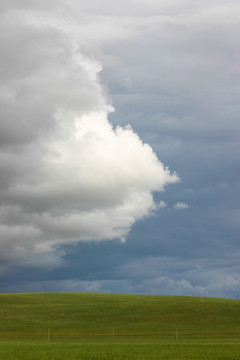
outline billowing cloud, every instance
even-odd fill
[[[12,9],[5,5],[0,17],[1,73],[0,100],[1,111],[0,130],[0,222],[1,269],[7,268],[8,264],[39,266],[60,265],[62,253],[58,250],[60,244],[83,241],[119,239],[124,240],[132,226],[136,221],[151,214],[158,206],[154,201],[152,192],[163,191],[166,185],[179,181],[178,176],[162,164],[150,146],[142,141],[130,126],[120,127],[113,127],[108,119],[108,114],[113,111],[104,87],[101,83],[98,75],[104,65],[113,66],[118,62],[118,58],[104,55],[101,49],[102,45],[123,38],[127,33],[136,31],[136,24],[131,24],[127,21],[111,23],[98,18],[80,17],[75,20],[72,12],[66,14],[63,9],[58,13],[46,12],[39,2],[34,3],[38,10],[22,7]]]

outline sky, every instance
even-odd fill
[[[0,6],[0,292],[94,292],[200,296],[240,298],[240,249],[239,245],[240,215],[239,196],[240,94],[239,1],[204,0],[200,2],[192,0],[57,0],[53,2],[42,0],[2,0]]]

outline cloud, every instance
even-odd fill
[[[202,279],[198,278],[190,280],[186,278],[176,278],[174,275],[170,276],[160,276],[155,278],[145,279],[133,279],[96,280],[85,281],[72,278],[63,280],[27,281],[19,282],[0,289],[0,292],[88,292],[117,293],[123,293],[163,295],[177,295],[205,297],[214,297],[237,298],[240,288],[240,279],[238,274],[226,275],[222,272],[218,270],[215,272],[210,272],[212,278],[205,279],[206,283],[202,285]]]
[[[173,205],[174,209],[179,210],[185,209],[189,208],[189,205],[186,203],[182,202],[178,202]]]
[[[161,200],[158,205],[158,208],[161,209],[166,207],[167,205],[165,201]]]
[[[102,55],[101,47],[106,43],[126,37],[126,24],[107,22],[102,19],[85,17],[75,19],[72,13],[53,14],[51,7],[47,13],[43,6],[37,9],[21,7],[17,8],[6,7],[0,17],[1,72],[0,103],[2,114],[0,124],[0,236],[2,270],[14,265],[21,266],[56,266],[61,264],[61,257],[65,254],[59,250],[59,245],[75,243],[79,241],[96,241],[116,239],[124,240],[134,223],[138,220],[150,215],[157,208],[152,193],[158,191],[163,191],[166,185],[177,182],[179,177],[163,165],[149,145],[143,142],[130,126],[112,126],[108,119],[108,114],[114,110],[109,102],[107,93],[99,78],[99,73],[102,69],[102,61],[112,66],[117,58]],[[100,44],[96,46],[96,37]]]
[[[220,258],[192,258],[187,260],[180,257],[148,256],[133,260],[129,263],[124,265],[121,274],[121,279],[126,280],[125,289],[131,288],[130,292],[139,293],[150,293],[148,294],[201,296],[202,294],[207,297],[218,297],[239,298],[240,283],[239,268],[239,251],[234,254]]]

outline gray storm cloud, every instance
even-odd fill
[[[124,38],[126,22],[122,28],[118,23],[113,31],[108,31],[108,23],[84,17],[76,20],[61,12],[57,14],[47,13],[41,7],[36,11],[24,7],[12,10],[5,5],[0,17],[1,74],[0,97],[1,116],[0,125],[0,258],[2,271],[11,263],[19,265],[59,265],[62,253],[58,249],[60,244],[82,241],[119,239],[124,240],[134,223],[158,208],[154,201],[152,192],[164,190],[165,185],[176,182],[180,179],[160,162],[150,146],[142,141],[130,126],[113,128],[108,119],[109,112],[113,111],[98,75],[102,68],[101,62],[111,66],[118,60],[101,52],[101,44]],[[98,34],[96,46],[94,34]]]

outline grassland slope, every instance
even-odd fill
[[[27,293],[25,294],[0,294],[0,338],[41,338],[46,337],[49,329],[51,337],[116,337],[159,337],[169,339],[176,337],[196,339],[228,339],[240,339],[240,300],[225,299],[171,296],[127,295],[83,293]]]

